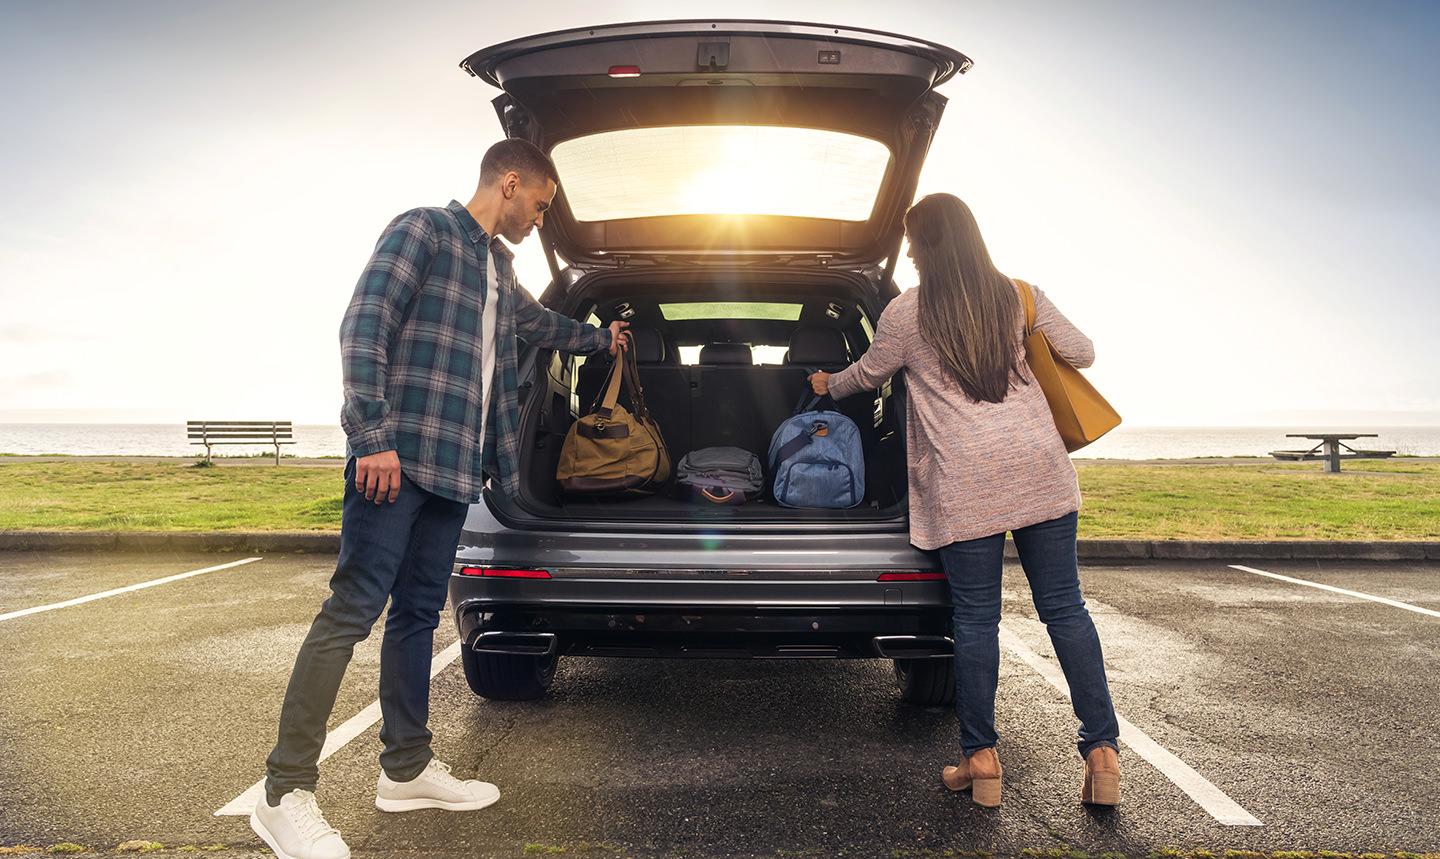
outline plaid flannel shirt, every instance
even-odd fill
[[[405,474],[414,484],[443,497],[468,503],[478,499],[486,475],[495,478],[508,496],[518,492],[519,429],[518,360],[520,339],[537,346],[587,354],[610,347],[610,332],[545,309],[515,281],[511,252],[497,239],[491,239],[461,204],[453,201],[445,208],[418,208],[400,215],[387,227],[359,281],[343,319],[340,332],[345,399],[341,417],[349,455],[358,457],[395,449]],[[494,379],[484,440],[479,438],[484,392],[481,320],[487,289],[486,254],[494,253],[498,284]]]

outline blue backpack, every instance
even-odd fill
[[[792,416],[784,421],[773,434],[768,455],[775,500],[784,507],[849,509],[862,502],[865,492],[865,467],[860,433],[854,421],[837,411],[816,408],[820,398],[807,391],[802,393]]]

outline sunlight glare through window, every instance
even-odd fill
[[[869,218],[891,157],[887,148],[875,140],[845,133],[813,129],[759,126],[692,126],[633,129],[602,133],[563,142],[552,150],[572,212],[582,222],[653,216],[700,214],[747,214],[813,217],[859,222]]]

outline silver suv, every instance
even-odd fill
[[[969,58],[941,45],[881,32],[797,23],[709,20],[614,25],[540,35],[485,48],[463,61],[462,68],[502,91],[492,101],[507,135],[533,141],[553,157],[563,182],[539,237],[554,277],[540,301],[553,310],[603,326],[617,319],[630,323],[645,404],[663,432],[673,461],[698,448],[733,445],[765,459],[772,434],[808,389],[808,372],[841,369],[866,351],[883,307],[899,292],[891,280],[903,239],[902,218],[946,102],[933,88],[970,68]],[[608,371],[608,356],[579,357],[532,347],[521,354],[522,491],[511,500],[489,491],[470,509],[449,590],[467,678],[475,693],[493,699],[528,699],[544,694],[561,656],[892,658],[904,701],[943,704],[954,696],[950,602],[937,561],[908,542],[904,379],[837,403],[861,430],[866,473],[864,502],[850,509],[793,509],[764,496],[739,506],[705,506],[670,492],[626,500],[578,499],[561,494],[554,475],[565,432],[591,406]]]

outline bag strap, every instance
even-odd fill
[[[643,390],[638,381],[638,369],[632,349],[622,349],[620,356],[612,361],[605,385],[592,406],[591,412],[608,421],[613,414],[622,385],[629,391],[632,408],[631,413],[637,417],[648,418],[648,413],[643,402]]]
[[[617,360],[612,362],[602,397],[592,405],[592,414],[596,415],[603,421],[608,422],[613,415],[618,399],[619,390],[622,379],[621,362]]]
[[[632,338],[629,344],[631,348],[622,349],[621,361],[616,363],[622,363],[622,374],[630,395],[632,414],[638,418],[648,420],[648,411],[643,399],[643,389],[639,382],[637,358],[634,353],[634,343]]]
[[[824,400],[829,400],[832,406],[836,406],[834,398],[827,394],[823,395],[815,394],[808,380],[808,376],[815,374],[819,369],[815,367],[805,367],[807,376],[802,387],[801,394],[792,412],[792,416],[798,415],[808,411],[816,410],[817,406]],[[838,411],[838,406],[831,410]]]
[[[1020,287],[1020,292],[1024,314],[1024,336],[1029,337],[1034,331],[1036,308],[1032,287],[1026,282],[1017,278],[1012,280]]]
[[[718,491],[714,491],[709,487],[702,487],[701,492],[704,497],[715,503],[722,504],[727,503],[732,500],[735,494],[734,490],[729,489],[723,490],[723,495]]]
[[[785,461],[812,443],[814,437],[820,430],[828,427],[828,422],[817,420],[811,423],[810,429],[805,430],[780,447],[776,452],[775,461],[776,466]]]

